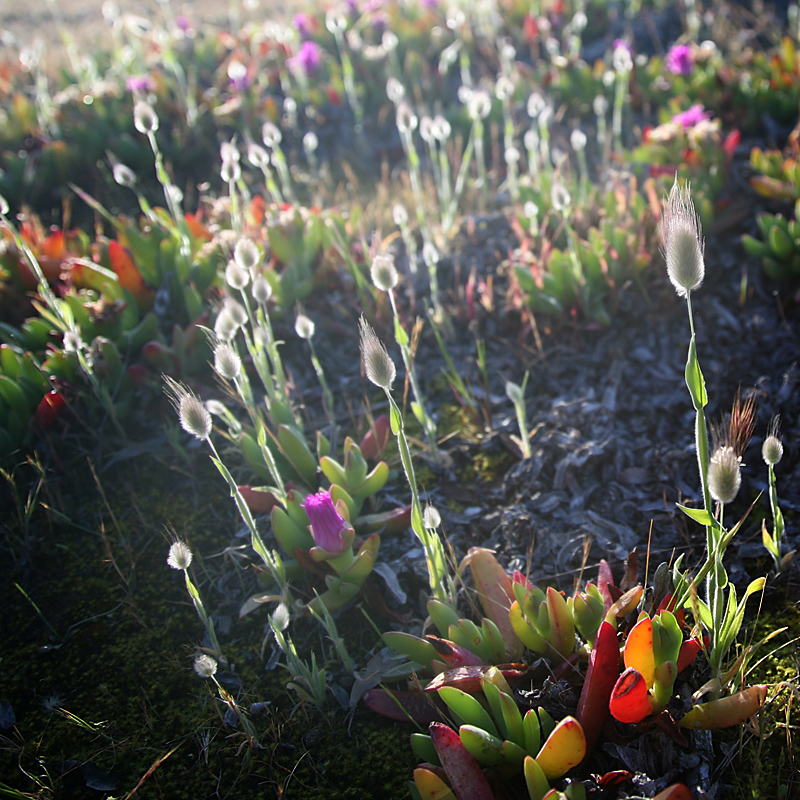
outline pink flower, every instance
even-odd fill
[[[689,45],[674,45],[667,54],[666,59],[666,65],[668,70],[673,74],[680,75],[685,77],[690,75],[693,69],[694,64],[691,49]]]
[[[323,491],[317,494],[311,494],[306,497],[304,506],[310,522],[309,527],[317,547],[329,554],[338,555],[342,553],[352,544],[353,536],[353,530],[349,523],[338,512],[328,491]]]
[[[672,122],[680,124],[685,129],[693,127],[701,122],[706,121],[710,119],[710,114],[706,112],[702,104],[697,104],[692,106],[687,110],[676,115],[672,118]]]
[[[310,40],[306,40],[302,44],[297,54],[289,60],[294,68],[302,70],[309,77],[315,74],[320,65],[321,57],[321,51],[319,45]]]
[[[306,40],[312,35],[313,29],[313,23],[312,19],[308,14],[302,13],[297,13],[293,18],[293,26],[297,29],[301,39]]]

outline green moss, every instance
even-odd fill
[[[296,698],[284,689],[288,674],[281,668],[267,671],[260,653],[266,620],[266,609],[236,620],[243,588],[258,588],[249,569],[218,553],[242,541],[231,537],[242,526],[222,481],[202,459],[187,477],[147,457],[99,475],[109,506],[96,495],[90,474],[75,474],[73,516],[81,525],[56,524],[48,531],[49,542],[35,557],[27,574],[2,573],[3,641],[0,700],[12,705],[17,723],[0,752],[0,774],[7,785],[40,796],[98,797],[97,791],[87,788],[80,767],[88,762],[116,778],[115,796],[124,796],[142,781],[137,798],[260,797],[282,793],[288,798],[404,797],[414,758],[401,729],[358,707],[352,722],[341,708],[327,713],[296,707]],[[227,687],[242,710],[257,702],[267,703],[265,712],[251,719],[262,747],[249,750],[244,736],[225,720],[225,709],[212,684],[196,676],[191,665],[204,631],[178,573],[165,564],[169,543],[166,524],[191,543],[195,556],[191,571],[209,610],[235,620],[219,639],[235,673]],[[357,659],[373,644],[356,615],[342,615],[337,623]],[[313,622],[298,619],[292,635],[305,655],[311,646],[319,652],[321,637]],[[48,624],[13,585],[19,581]],[[41,779],[42,788],[22,772]]]
[[[736,752],[724,781],[737,787],[737,797],[757,799],[796,796],[800,772],[795,735],[800,723],[800,711],[792,698],[798,687],[798,668],[796,638],[800,635],[800,610],[796,605],[780,603],[778,608],[762,609],[752,635],[752,642],[758,642],[775,630],[786,627],[786,631],[766,643],[751,659],[753,666],[747,677],[749,685],[766,683],[771,686],[767,704],[759,718],[760,729],[752,740],[742,730],[724,732],[724,740]]]

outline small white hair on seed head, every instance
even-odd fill
[[[705,275],[704,246],[699,219],[692,200],[690,184],[680,185],[676,174],[675,181],[665,204],[662,217],[662,239],[668,276],[679,296],[686,296],[701,286]]]

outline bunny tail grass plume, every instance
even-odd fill
[[[703,251],[704,247],[699,220],[691,196],[690,184],[679,186],[677,175],[665,205],[662,220],[662,233],[665,259],[669,278],[679,296],[686,296],[701,286],[705,272]]]
[[[731,446],[725,445],[718,448],[713,454],[710,459],[708,471],[708,487],[712,497],[719,502],[727,504],[733,501],[738,493],[741,483],[741,474],[740,470],[741,460]]]
[[[178,570],[186,571],[189,567],[192,561],[193,555],[187,544],[183,541],[177,540],[170,547],[167,562],[171,568]]]
[[[165,375],[164,379],[166,386],[165,391],[179,416],[180,423],[184,430],[201,440],[208,440],[212,429],[212,420],[210,414],[199,399],[184,385]]]
[[[773,466],[779,463],[782,459],[784,450],[780,435],[780,423],[779,416],[775,416],[770,424],[767,437],[765,439],[762,446],[762,456],[765,462],[769,466]]]
[[[360,331],[360,346],[362,358],[368,379],[378,387],[389,390],[396,376],[396,368],[386,349],[366,319],[362,316],[359,323]]]

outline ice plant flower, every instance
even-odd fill
[[[694,62],[690,45],[682,44],[680,45],[674,45],[668,52],[666,58],[666,68],[673,74],[686,77],[692,73]]]
[[[305,509],[310,521],[309,529],[317,546],[311,550],[312,556],[317,560],[325,560],[342,554],[351,547],[354,534],[353,529],[349,522],[343,518],[335,506],[329,492],[325,491],[309,495],[305,498]]]
[[[672,122],[679,124],[685,129],[689,129],[702,122],[710,120],[710,114],[704,108],[703,104],[696,104],[691,106],[688,110],[679,113],[672,117]]]
[[[702,284],[705,270],[702,239],[699,221],[691,197],[690,185],[680,186],[676,176],[675,181],[664,208],[662,223],[662,232],[665,258],[669,277],[679,296],[686,296]]]
[[[321,51],[319,46],[314,41],[306,40],[301,46],[297,54],[292,60],[292,64],[303,71],[305,75],[310,77],[314,75],[319,67],[321,59]]]

